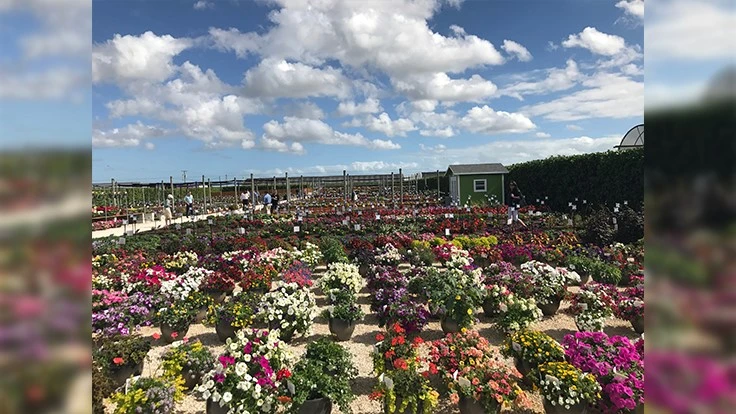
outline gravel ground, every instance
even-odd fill
[[[376,380],[372,372],[372,360],[370,356],[376,335],[380,331],[376,316],[370,312],[368,294],[365,289],[360,293],[358,301],[366,315],[361,324],[357,325],[351,340],[341,343],[354,355],[353,361],[359,372],[353,387],[356,398],[352,404],[352,409],[355,414],[375,414],[382,413],[381,405],[368,397]],[[564,301],[556,315],[547,317],[531,326],[532,329],[541,330],[559,341],[566,335],[577,331],[573,318],[565,313],[570,304]],[[208,327],[201,324],[193,324],[186,335],[191,339],[198,339],[212,350],[213,354],[217,355],[224,350],[224,346],[216,336],[214,327]],[[305,351],[306,344],[320,337],[330,335],[326,319],[319,317],[314,321],[311,335],[307,337],[297,337],[290,343],[293,354],[300,357]],[[484,317],[479,309],[479,322],[473,327],[497,349],[505,338],[504,334],[493,327],[489,319]],[[610,318],[603,331],[609,335],[623,335],[635,340],[640,336],[633,331],[629,322],[614,318]],[[169,346],[158,346],[151,350],[145,363],[143,376],[154,376],[160,363],[160,358]],[[179,404],[177,413],[205,413],[205,402],[190,394]],[[431,321],[420,335],[426,342],[444,337],[439,321]],[[436,413],[445,414],[456,414],[460,411],[449,402],[447,398],[441,399]],[[544,413],[540,396],[529,391],[534,403],[534,413]],[[320,311],[326,307],[325,298],[318,289],[314,289]],[[146,337],[159,332],[158,328],[144,328],[140,333]],[[505,362],[513,367],[513,361],[508,358]],[[333,413],[340,413],[338,407],[334,406]],[[319,267],[314,279],[319,278]],[[579,288],[573,287],[569,290],[574,291]]]

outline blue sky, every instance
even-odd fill
[[[391,172],[403,168],[405,173],[446,168],[449,163],[476,162],[501,162],[506,164],[558,154],[572,154],[611,149],[628,129],[643,120],[643,33],[641,17],[610,1],[363,1],[359,2],[299,1],[254,2],[223,0],[219,1],[95,1],[93,9],[93,175],[94,181],[178,179],[185,168],[189,177],[231,178],[255,175],[311,174]]]

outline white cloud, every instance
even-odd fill
[[[412,101],[411,104],[414,110],[422,112],[430,112],[434,111],[438,103],[437,101],[433,100],[421,100],[417,101]]]
[[[327,124],[319,120],[288,117],[284,117],[284,123],[273,120],[263,125],[264,134],[261,142],[266,144],[268,149],[287,148],[272,141],[277,141],[283,144],[287,142],[296,142],[300,143],[311,142],[329,145],[339,145],[358,146],[373,149],[400,149],[399,145],[389,141],[377,139],[370,140],[359,134],[351,134],[335,131]]]
[[[501,49],[505,50],[509,54],[516,57],[519,61],[526,62],[532,60],[532,56],[530,52],[522,45],[514,41],[505,39]]]
[[[418,75],[405,79],[397,79],[393,81],[395,89],[409,98],[413,100],[431,100],[451,102],[464,101],[477,102],[494,95],[497,90],[496,85],[476,74],[467,79],[451,79],[446,73],[437,73],[427,76],[422,76]]]
[[[89,82],[88,74],[73,68],[57,66],[43,71],[38,71],[19,73],[12,71],[6,71],[0,68],[0,77],[2,81],[0,85],[0,99],[17,100],[80,100],[84,93],[84,88]]]
[[[247,71],[245,75],[245,91],[249,96],[274,98],[278,97],[299,98],[314,96],[332,96],[340,98],[347,96],[350,91],[349,80],[343,76],[340,70],[328,67],[324,69],[311,67],[298,62],[290,63],[284,60],[265,59],[258,66]]]
[[[583,128],[577,125],[573,124],[568,124],[567,126],[566,124],[566,129],[573,131],[582,131],[583,129]]]
[[[639,18],[644,19],[644,0],[620,0],[615,6],[623,10],[627,14]]]
[[[565,68],[553,68],[545,70],[546,78],[536,81],[524,81],[515,83],[505,87],[500,92],[500,94],[515,97],[522,100],[524,95],[539,95],[566,90],[571,88],[577,84],[579,80],[583,77],[576,62],[572,59],[568,59]]]
[[[130,81],[141,80],[155,82],[161,82],[169,78],[177,68],[172,61],[175,56],[193,45],[193,40],[184,38],[175,38],[169,35],[159,36],[150,31],[148,31],[139,36],[127,35],[123,36],[116,34],[113,39],[100,44],[94,45],[92,55],[92,73],[94,82],[112,82],[125,83]]]
[[[542,116],[546,119],[557,121],[571,121],[592,118],[616,118],[639,117],[643,116],[643,102],[644,86],[643,82],[638,82],[619,74],[599,73],[582,82],[584,89],[550,101],[522,107],[520,111],[529,116]]]
[[[496,111],[486,105],[482,107],[476,106],[469,110],[465,116],[459,122],[459,126],[471,132],[481,134],[489,135],[503,133],[513,133],[526,132],[537,128],[532,121],[521,113],[512,113],[501,111]]]
[[[402,118],[394,120],[393,121],[385,111],[377,117],[367,117],[362,123],[363,126],[372,131],[381,132],[390,137],[397,136],[406,136],[406,133],[417,129],[411,120]]]
[[[209,1],[203,0],[199,0],[194,3],[193,8],[197,10],[203,10],[208,8],[212,8],[214,7],[214,3]]]
[[[298,118],[317,119],[323,119],[325,115],[324,111],[314,102],[301,102],[293,104],[289,104],[284,107],[284,111],[286,116],[290,116]]]
[[[94,129],[92,133],[92,146],[98,148],[125,147],[137,147],[146,140],[152,138],[158,138],[170,134],[170,131],[156,126],[146,125],[138,121],[137,123],[128,125],[122,128],[115,128],[105,131],[98,129]],[[146,148],[151,149],[148,144],[146,142]]]
[[[538,132],[534,135],[538,138],[549,138],[552,136],[548,133],[542,132]]]
[[[419,135],[425,136],[445,138],[449,138],[454,136],[455,132],[452,127],[449,126],[443,129],[427,130],[421,130]]]
[[[156,145],[150,142],[146,142],[144,145],[144,147],[148,150],[154,150]]]
[[[404,169],[411,168],[417,168],[419,164],[415,163],[389,163],[382,161],[373,161],[365,162],[357,161],[350,164],[350,170],[360,172],[368,172],[391,171],[396,172],[400,168]]]
[[[419,144],[420,149],[424,152],[431,153],[435,153],[439,154],[444,152],[447,148],[445,145],[440,144],[433,146],[426,146],[423,144]]]
[[[552,41],[548,41],[546,49],[548,52],[555,51],[558,49],[559,49],[559,45],[558,45]]]
[[[579,47],[587,49],[595,54],[607,56],[613,56],[621,52],[625,47],[625,42],[623,38],[618,36],[604,33],[599,31],[593,27],[586,27],[581,33],[577,34],[569,35],[568,39],[562,42],[562,46],[566,48]]]
[[[370,114],[379,112],[383,110],[378,99],[372,98],[368,98],[362,103],[357,104],[353,101],[340,102],[337,109],[338,116],[353,116],[361,114]]]
[[[652,3],[648,9],[646,27],[644,34],[648,62],[662,62],[682,60],[687,62],[694,61],[722,60],[733,64],[734,39],[736,35],[736,10],[733,6],[733,2],[714,0],[691,1],[687,0],[675,0],[663,4]]]

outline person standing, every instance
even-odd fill
[[[267,193],[264,196],[263,201],[264,209],[266,210],[266,214],[270,215],[271,213],[271,206],[272,198],[269,192],[265,192]]]
[[[241,192],[240,199],[242,206],[243,211],[247,210],[247,207],[250,199],[250,195],[248,191],[244,192]]]
[[[168,195],[164,202],[164,210],[163,212],[165,220],[165,226],[169,226],[171,224],[172,216],[172,212],[174,196],[172,194],[168,194]]]
[[[279,196],[277,192],[276,191],[272,197],[272,204],[271,202],[272,207],[272,211],[276,214],[278,214],[279,210],[279,204],[280,200]]]
[[[193,197],[191,191],[189,191],[185,197],[184,200],[186,204],[186,216],[190,218],[193,212]]]
[[[527,227],[525,223],[519,218],[518,211],[521,206],[523,202],[524,197],[518,186],[515,181],[511,181],[509,185],[509,189],[507,202],[508,208],[508,223],[509,225],[515,222],[519,222],[525,227]]]

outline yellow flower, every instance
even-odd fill
[[[461,298],[460,294],[459,296],[458,294],[455,298],[455,300],[460,300]]]
[[[473,310],[472,309],[468,309],[467,313],[469,314],[467,315],[471,315],[473,314]]]

